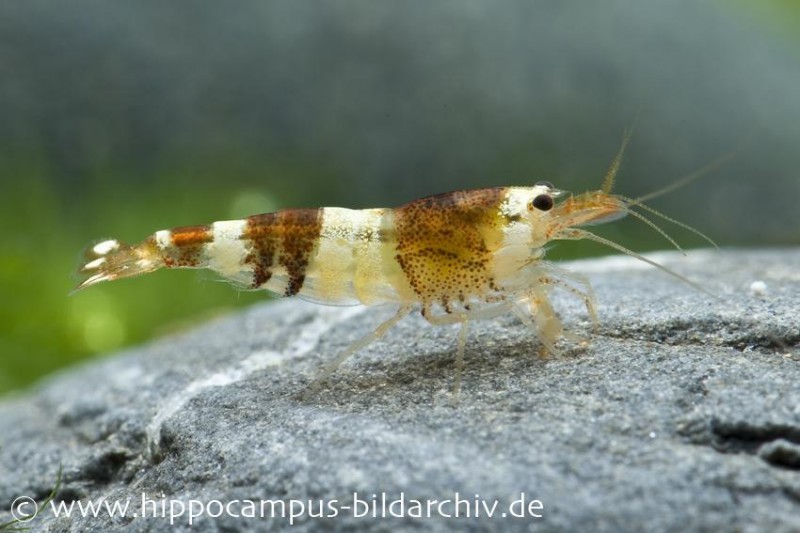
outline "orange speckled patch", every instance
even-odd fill
[[[202,257],[203,248],[205,244],[213,241],[213,233],[210,227],[206,225],[198,225],[175,228],[170,231],[172,248],[164,251],[164,261],[167,266],[172,267],[193,267],[199,265]]]

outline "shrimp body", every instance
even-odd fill
[[[558,286],[583,300],[593,324],[597,324],[594,293],[587,279],[544,260],[545,245],[555,240],[594,239],[665,270],[663,266],[583,229],[586,225],[607,222],[631,213],[665,234],[631,207],[641,203],[609,193],[621,151],[600,190],[571,196],[542,181],[531,187],[504,187],[457,191],[420,199],[396,208],[353,210],[340,208],[288,209],[238,220],[158,231],[133,247],[110,239],[90,248],[81,272],[87,276],[78,288],[167,268],[207,268],[247,289],[263,289],[282,297],[296,296],[322,304],[394,305],[398,312],[369,335],[353,344],[324,368],[316,383],[320,383],[351,354],[381,336],[408,313],[418,309],[427,321],[436,325],[460,324],[454,390],[458,391],[469,322],[512,312],[533,329],[547,353],[557,353],[556,343],[560,338],[577,339],[564,329],[550,301],[550,290]]]
[[[296,296],[323,304],[413,304],[450,314],[468,312],[483,305],[523,296],[529,284],[526,268],[542,256],[551,223],[547,212],[532,207],[535,197],[561,194],[546,185],[457,191],[421,199],[394,209],[353,210],[340,208],[292,209],[200,226],[191,226],[158,231],[136,246],[126,246],[114,240],[102,242],[91,249],[83,271],[90,275],[79,287],[165,268],[208,268],[243,287],[266,290],[281,297]]]

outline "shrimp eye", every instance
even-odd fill
[[[531,202],[531,206],[539,210],[544,211],[548,211],[553,207],[554,203],[552,196],[546,194],[542,194],[535,197]]]
[[[549,189],[554,189],[554,185],[550,182],[548,181],[540,181],[536,183],[535,186],[539,186],[548,188]]]

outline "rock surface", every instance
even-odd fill
[[[387,335],[345,363],[321,392],[305,396],[308,376],[354,339],[366,333],[392,310],[324,307],[292,300],[268,304],[52,377],[35,390],[0,403],[0,524],[11,520],[11,502],[24,495],[41,502],[53,488],[60,464],[64,473],[56,502],[74,503],[73,516],[56,518],[48,506],[26,526],[49,531],[189,530],[190,499],[205,505],[205,515],[193,519],[192,530],[266,529],[289,525],[290,506],[336,500],[340,510],[336,518],[294,518],[301,531],[326,525],[344,529],[444,528],[570,531],[697,530],[800,531],[800,249],[656,254],[653,258],[708,288],[718,299],[692,289],[646,265],[619,257],[570,263],[569,268],[589,275],[597,292],[601,328],[593,334],[581,304],[568,294],[554,298],[568,328],[592,341],[586,349],[563,341],[564,355],[542,360],[533,334],[511,317],[473,323],[468,344],[460,405],[450,406],[456,332],[451,328],[431,328],[417,315],[405,319]],[[473,516],[476,502],[499,502],[491,518],[482,506],[480,519],[444,518],[437,512],[454,513],[454,505],[432,506],[432,517],[377,518],[352,516],[365,508],[347,510],[355,493],[366,502],[404,498],[405,512],[414,515],[414,500],[466,498]],[[247,516],[246,500],[285,499],[286,518],[233,517],[210,501],[231,502],[230,512]],[[129,516],[78,517],[77,502],[130,501]],[[512,518],[522,492],[536,517]],[[165,511],[167,517],[139,517],[143,492],[151,513]],[[187,506],[170,526],[169,507]]]

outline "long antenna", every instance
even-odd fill
[[[672,276],[692,287],[715,298],[719,298],[718,296],[698,284],[670,269],[642,255],[614,242],[582,229],[577,229],[573,228],[571,231],[572,235],[578,238],[583,238],[597,242],[608,246],[651,265]]]
[[[739,147],[723,155],[697,170],[683,177],[663,188],[631,200],[631,205],[639,205],[644,202],[671,192],[692,182],[712,172],[732,159],[738,153]],[[603,190],[605,191],[605,181]]]

